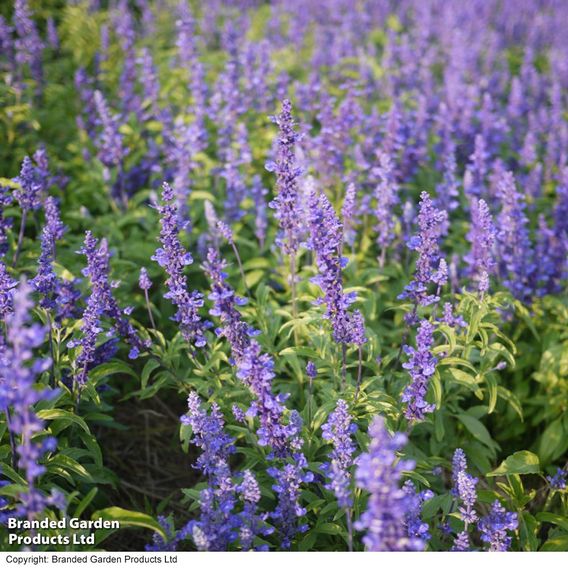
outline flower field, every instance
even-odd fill
[[[568,3],[562,0],[273,0],[13,0],[0,6],[0,550],[54,551],[568,551]]]

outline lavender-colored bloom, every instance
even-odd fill
[[[61,321],[65,319],[76,318],[80,315],[78,303],[81,297],[81,293],[77,286],[80,280],[76,279],[71,281],[65,280],[59,278],[57,283],[56,298],[56,320]]]
[[[240,312],[235,308],[246,304],[246,300],[236,295],[234,291],[226,282],[227,275],[225,271],[226,262],[221,259],[216,249],[211,248],[208,252],[207,259],[203,266],[204,270],[211,281],[211,292],[208,297],[215,304],[209,313],[213,316],[219,317],[221,321],[221,326],[215,330],[217,335],[226,337],[231,347],[232,358],[238,363],[243,356],[246,349],[250,344],[250,337],[257,335],[257,331],[241,320]]]
[[[83,247],[80,252],[87,257],[87,265],[82,274],[90,279],[90,294],[87,300],[87,305],[83,313],[81,328],[81,338],[70,342],[69,347],[81,346],[81,350],[75,362],[76,371],[75,378],[79,385],[84,385],[88,377],[88,373],[96,359],[96,345],[98,336],[103,330],[101,326],[101,318],[104,314],[111,318],[118,334],[126,340],[131,346],[129,357],[132,359],[137,357],[140,351],[149,347],[149,342],[140,340],[137,333],[125,316],[128,310],[121,310],[112,294],[111,284],[109,280],[110,267],[109,262],[110,256],[106,239],[102,239],[100,244],[90,231],[87,231]]]
[[[360,456],[356,461],[357,467],[355,477],[357,485],[370,493],[367,509],[353,526],[358,530],[367,532],[362,541],[368,551],[400,551],[423,550],[424,542],[419,538],[408,536],[405,524],[406,517],[413,505],[412,500],[400,487],[402,472],[414,469],[414,463],[406,460],[398,460],[396,453],[402,449],[406,442],[406,435],[398,433],[392,436],[387,432],[382,416],[375,416],[369,427],[370,441],[368,451]]]
[[[503,279],[503,283],[517,299],[529,301],[533,291],[533,279],[535,268],[532,246],[529,235],[528,226],[528,220],[524,211],[525,207],[523,196],[516,190],[514,178],[512,172],[504,172],[500,178],[497,186],[502,207],[498,219],[499,230],[497,234],[498,247],[500,256],[500,271]]]
[[[471,278],[476,285],[480,294],[488,292],[489,276],[494,273],[496,267],[496,263],[493,257],[493,249],[495,244],[497,231],[493,223],[492,217],[487,204],[482,198],[478,200],[474,198],[471,203],[471,227],[467,237],[471,244],[471,250],[464,260],[469,264],[471,272]]]
[[[426,402],[426,396],[431,377],[435,371],[438,360],[432,353],[434,325],[426,320],[421,321],[416,338],[416,349],[406,344],[403,351],[409,356],[408,361],[403,364],[403,368],[408,370],[412,382],[404,390],[400,400],[408,404],[405,410],[405,417],[412,421],[422,421],[427,413],[435,411],[435,405]]]
[[[140,99],[136,92],[136,81],[137,77],[136,68],[136,55],[135,50],[136,32],[134,26],[134,19],[127,0],[119,0],[118,9],[113,23],[116,29],[124,58],[119,79],[118,91],[122,105],[123,116],[127,116],[130,113],[140,113]]]
[[[442,234],[443,226],[447,219],[447,213],[435,208],[428,193],[422,192],[421,196],[420,209],[418,217],[419,233],[411,238],[407,244],[409,249],[417,251],[419,255],[416,264],[414,279],[405,288],[399,298],[412,300],[417,305],[426,306],[439,301],[438,293],[428,294],[428,283],[436,283],[439,288],[443,279],[440,270],[440,257],[439,240]]]
[[[75,89],[79,96],[81,110],[81,114],[77,116],[76,120],[78,128],[85,131],[89,137],[94,139],[96,135],[96,128],[99,121],[98,113],[95,101],[94,81],[84,68],[80,68],[75,72],[74,81]],[[86,151],[84,150],[84,156]]]
[[[38,83],[37,88],[41,93],[41,84],[43,80],[42,58],[44,46],[36,26],[33,20],[33,14],[30,8],[27,0],[15,0],[14,11],[14,25],[17,35],[15,42],[16,54],[16,62],[20,65],[28,65],[32,78]]]
[[[380,262],[384,265],[386,250],[395,238],[395,230],[396,218],[394,212],[394,207],[399,203],[398,192],[398,186],[394,177],[394,168],[390,156],[385,152],[377,151],[378,166],[371,171],[378,179],[378,183],[374,191],[375,201],[376,199],[375,216],[377,220],[377,224],[375,228],[377,232],[377,243],[381,252]]]
[[[139,281],[139,286],[141,290],[147,291],[151,288],[152,284],[152,283],[148,275],[146,268],[142,267],[140,270]]]
[[[124,147],[122,136],[119,131],[118,119],[112,115],[103,94],[99,91],[95,91],[93,98],[98,115],[98,119],[102,129],[100,134],[96,142],[98,151],[98,156],[100,160],[106,168],[121,167],[123,160],[127,153],[127,149]]]
[[[13,290],[17,284],[17,282],[11,278],[3,262],[0,259],[0,320],[4,321],[8,315],[13,311]]]
[[[8,23],[3,16],[0,15],[0,52],[2,55],[0,62],[0,69],[12,72],[16,69],[16,65],[14,49],[13,28]]]
[[[436,193],[437,197],[436,202],[437,206],[442,210],[451,211],[455,210],[459,205],[458,196],[459,198],[459,184],[456,173],[457,168],[455,151],[452,145],[452,151],[447,154],[444,163],[444,168],[443,181],[436,186]]]
[[[444,304],[443,315],[440,321],[456,330],[459,330],[459,328],[467,328],[467,323],[461,315],[454,315],[454,309],[451,303],[447,302]]]
[[[45,219],[45,223],[54,241],[62,239],[67,229],[61,219],[58,205],[56,199],[50,196],[46,198],[44,203]]]
[[[61,221],[57,201],[52,197],[47,197],[44,204],[45,216],[45,221],[41,237],[41,252],[38,262],[38,271],[31,283],[42,296],[39,305],[45,309],[54,310],[55,319],[59,321],[65,318],[76,315],[76,306],[73,301],[80,295],[72,283],[58,278],[53,268],[53,263],[55,259],[56,241],[62,238],[66,230],[65,224]]]
[[[48,16],[47,21],[47,36],[50,47],[55,50],[59,49],[60,44],[59,43],[59,38],[58,34],[57,27],[53,18]]]
[[[245,424],[246,422],[246,417],[245,413],[237,404],[233,404],[232,407],[232,413],[236,421],[240,423]]]
[[[292,116],[292,105],[288,99],[283,101],[281,114],[271,119],[279,126],[277,145],[276,161],[266,163],[267,170],[277,174],[276,191],[277,195],[270,205],[275,211],[275,216],[279,222],[282,233],[279,239],[279,243],[285,254],[295,254],[298,248],[300,240],[300,217],[298,213],[298,181],[301,171],[296,162],[295,149],[300,137],[295,130],[295,123]]]
[[[287,396],[281,395],[273,395],[272,390],[272,381],[274,377],[274,360],[267,354],[262,353],[260,345],[256,341],[252,340],[237,361],[237,375],[256,397],[247,414],[251,416],[258,416],[260,425],[257,431],[260,446],[270,447],[273,455],[277,457],[284,457],[290,454],[291,449],[289,439],[295,432],[294,427],[285,425],[283,420],[285,408],[283,403]]]
[[[265,198],[269,191],[264,186],[261,178],[259,175],[255,175],[252,181],[252,185],[250,191],[254,205],[255,221],[255,234],[262,249],[264,246],[268,226],[267,213],[267,204]]]
[[[330,481],[325,487],[333,491],[341,508],[348,509],[352,506],[351,475],[350,470],[353,463],[353,454],[355,450],[355,445],[352,439],[352,435],[358,428],[353,422],[345,400],[339,399],[335,409],[329,416],[327,421],[322,427],[322,438],[333,444],[333,449],[330,453],[329,460],[321,467]]]
[[[506,511],[499,501],[495,500],[488,515],[481,518],[478,524],[478,527],[481,533],[481,540],[489,545],[488,551],[502,552],[507,551],[510,547],[512,538],[506,534],[509,531],[515,531],[518,527],[518,517],[516,513]]]
[[[452,461],[452,483],[453,481],[452,493],[461,503],[458,509],[465,524],[464,530],[459,533],[454,541],[453,550],[460,551],[469,550],[470,545],[468,529],[469,525],[475,523],[478,519],[475,509],[477,498],[476,486],[478,482],[478,478],[476,478],[467,473],[467,462],[465,454],[461,448],[457,448],[454,453]]]
[[[467,461],[465,453],[462,448],[457,448],[454,453],[452,459],[452,481],[453,485],[452,489],[452,493],[454,496],[458,496],[457,489],[457,476],[460,471],[466,471],[467,467]]]
[[[477,499],[477,495],[475,487],[478,481],[479,480],[463,471],[457,472],[457,481],[456,490],[460,499],[463,504],[459,509],[463,521],[468,524],[473,524],[478,518],[474,508]]]
[[[306,373],[310,379],[314,380],[317,376],[317,369],[315,364],[311,361],[309,361],[306,366]]]
[[[0,358],[0,410],[7,413],[7,427],[14,437],[20,437],[17,449],[17,463],[27,483],[26,489],[18,495],[19,503],[14,513],[15,517],[27,517],[29,521],[41,514],[53,501],[37,489],[37,481],[45,471],[45,467],[38,462],[44,454],[54,452],[57,445],[56,439],[50,436],[40,441],[34,436],[44,430],[44,422],[37,417],[33,407],[39,401],[49,399],[50,395],[47,391],[34,388],[37,375],[48,369],[51,364],[50,359],[33,361],[33,350],[43,344],[46,330],[43,326],[30,322],[30,314],[34,303],[30,300],[31,288],[24,279],[15,291],[13,301],[13,311],[6,315],[6,342],[3,346]]]
[[[306,515],[306,509],[300,505],[300,499],[301,483],[312,481],[312,474],[303,472],[305,464],[297,461],[293,463],[286,463],[280,468],[273,467],[268,469],[268,473],[273,477],[275,481],[272,487],[278,497],[278,504],[275,510],[269,515],[275,522],[279,531],[281,548],[285,550],[290,548],[293,538],[299,533],[305,532],[309,527],[305,524],[299,524],[298,519]]]
[[[227,224],[220,220],[218,220],[217,225],[217,229],[220,235],[225,239],[226,239],[229,244],[233,244],[234,240],[234,236],[232,230]]]
[[[469,533],[466,531],[461,531],[456,537],[452,547],[452,551],[465,552],[469,551],[471,546],[469,537]]]
[[[156,67],[149,48],[144,48],[138,61],[140,68],[141,79],[144,99],[144,103],[147,104],[149,109],[146,114],[148,118],[159,119],[161,114],[159,107],[160,85],[157,68]]]
[[[350,183],[347,187],[342,209],[342,218],[344,229],[344,240],[350,247],[354,246],[356,235],[356,220],[357,190],[354,183]]]
[[[255,398],[248,410],[246,416],[259,418],[259,426],[257,432],[259,446],[270,448],[268,459],[272,461],[292,459],[293,463],[283,461],[283,465],[269,467],[268,472],[275,481],[274,489],[278,496],[278,503],[276,508],[270,515],[275,522],[281,536],[283,548],[287,548],[296,534],[305,530],[305,525],[298,525],[298,518],[304,515],[305,511],[299,504],[300,490],[301,483],[312,481],[312,473],[304,471],[307,465],[305,458],[300,450],[303,442],[300,436],[302,425],[301,419],[298,413],[292,411],[286,424],[284,403],[288,395],[274,395],[272,391],[272,383],[274,376],[274,361],[269,355],[263,353],[259,344],[250,338],[256,331],[240,320],[240,315],[235,306],[244,303],[225,282],[226,275],[223,271],[224,265],[215,249],[210,249],[207,262],[203,267],[212,281],[212,292],[210,297],[214,302],[214,307],[210,313],[221,318],[222,326],[217,330],[217,334],[226,336],[230,342],[232,355],[231,362],[237,367],[237,376],[249,389]],[[239,408],[233,406],[233,412],[237,421],[244,422],[245,416]]]
[[[34,287],[42,296],[39,305],[46,309],[52,309],[56,306],[54,296],[57,286],[58,280],[52,266],[54,259],[54,241],[49,230],[48,225],[45,225],[41,237],[41,253],[38,262],[38,270],[35,278],[30,282]]]
[[[243,474],[243,479],[237,490],[243,502],[243,509],[240,515],[239,537],[241,546],[243,550],[252,550],[254,539],[257,535],[267,535],[272,532],[272,528],[264,526],[265,515],[258,514],[258,504],[261,498],[260,488],[256,479],[250,470],[245,470]]]
[[[350,321],[350,328],[351,342],[355,345],[360,347],[366,343],[367,341],[365,326],[365,321],[363,316],[360,310],[354,310],[351,316]]]
[[[199,538],[193,540],[198,548],[213,551],[226,551],[230,544],[236,540],[239,519],[234,510],[236,502],[236,488],[232,480],[229,458],[236,450],[233,439],[224,432],[224,419],[218,406],[213,402],[210,414],[203,408],[198,395],[193,391],[188,398],[188,413],[181,418],[182,423],[191,426],[193,435],[192,443],[201,449],[201,454],[198,458],[194,467],[202,471],[209,479],[208,487],[201,492],[200,497],[201,517],[196,521],[191,521],[183,531],[195,536],[195,528],[199,529]]]
[[[180,223],[188,222],[189,216],[188,203],[191,187],[191,173],[195,169],[196,165],[194,158],[195,154],[201,150],[199,139],[199,132],[195,123],[185,124],[182,118],[178,117],[175,122],[175,133],[170,134],[169,146],[167,149],[167,160],[173,164],[173,179],[172,184],[175,194],[178,211],[178,218]]]
[[[221,170],[220,176],[225,180],[225,187],[226,197],[224,206],[225,218],[230,222],[234,222],[242,218],[245,212],[242,208],[242,203],[246,196],[247,192],[245,177],[243,173],[243,166],[250,163],[252,159],[251,151],[248,142],[248,133],[244,123],[239,123],[235,128],[234,136],[236,141],[224,152],[224,165]]]
[[[35,166],[30,158],[27,155],[22,162],[20,173],[13,181],[19,184],[20,188],[15,191],[14,195],[22,210],[26,212],[39,209],[41,206],[41,195],[45,188],[45,181],[41,176],[40,170]]]
[[[191,426],[193,435],[192,443],[201,449],[201,454],[198,458],[194,467],[201,470],[204,474],[214,476],[218,473],[224,473],[228,465],[228,458],[235,452],[234,439],[224,432],[224,420],[219,407],[213,402],[210,415],[203,408],[199,397],[196,392],[191,392],[188,398],[188,413],[181,418],[182,423]]]
[[[487,151],[484,137],[479,133],[475,138],[474,152],[470,157],[471,163],[466,169],[467,174],[464,180],[464,190],[467,196],[471,198],[475,197],[479,198],[485,191],[485,177],[487,174],[487,162],[489,157]]]
[[[343,228],[331,204],[325,194],[317,194],[313,192],[309,197],[308,224],[310,231],[308,246],[315,253],[319,274],[310,280],[321,288],[325,296],[316,303],[325,303],[326,307],[325,318],[330,320],[332,326],[334,342],[346,344],[352,342],[350,315],[347,310],[349,306],[355,299],[355,294],[347,294],[343,293],[342,272],[347,260],[340,256],[343,242]]]
[[[162,552],[175,551],[177,550],[176,533],[174,525],[172,520],[163,516],[158,516],[157,520],[167,536],[165,540],[159,533],[154,533],[152,541],[152,544],[146,545],[144,550],[151,552]]]
[[[12,193],[8,188],[0,185],[0,257],[3,257],[7,252],[9,247],[8,238],[8,232],[12,226],[12,220],[4,217],[5,209],[10,206],[13,200]]]
[[[408,480],[403,485],[402,489],[409,498],[410,505],[405,518],[405,525],[409,538],[416,538],[422,540],[425,544],[430,540],[431,536],[428,524],[422,520],[420,516],[423,504],[435,495],[431,490],[424,490],[420,492],[416,492],[416,487],[412,481]]]
[[[561,468],[558,468],[556,472],[553,476],[547,476],[546,478],[550,486],[554,490],[558,490],[558,491],[566,489],[567,483],[568,472]]]
[[[152,258],[169,274],[166,283],[168,291],[163,298],[170,299],[177,308],[176,314],[173,318],[179,325],[183,337],[197,347],[202,347],[206,345],[205,328],[198,311],[203,305],[203,295],[196,291],[189,292],[187,288],[187,280],[183,272],[185,266],[194,263],[190,253],[185,250],[179,239],[178,212],[177,206],[172,202],[174,198],[174,192],[168,184],[164,182],[162,195],[163,205],[155,205],[161,216],[160,222],[161,226],[160,239],[162,247],[158,248]]]

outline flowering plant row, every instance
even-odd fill
[[[568,337],[568,162],[566,2],[359,1],[299,2],[151,0],[84,0],[65,4],[17,0],[0,10],[0,408],[0,537],[3,549],[12,549],[11,526],[33,538],[38,527],[94,527],[95,539],[59,539],[50,549],[169,550],[568,551]]]

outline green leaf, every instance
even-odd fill
[[[122,528],[126,526],[131,526],[147,528],[159,533],[161,537],[167,540],[167,536],[161,526],[152,516],[142,513],[128,510],[118,507],[110,507],[93,513],[91,518],[94,520],[100,518],[104,520],[117,521],[119,522]]]
[[[545,430],[541,436],[538,451],[540,457],[544,463],[549,463],[562,454],[566,446],[567,433],[564,432],[563,422],[561,417],[550,424]]]
[[[97,493],[99,488],[95,487],[90,490],[88,494],[82,499],[76,508],[74,513],[74,517],[79,518],[85,510],[89,505]]]
[[[72,423],[77,425],[81,428],[88,434],[90,434],[89,428],[85,421],[80,417],[71,412],[61,409],[47,409],[45,410],[41,410],[37,412],[38,418],[45,420],[58,420],[64,423]]]
[[[67,478],[65,474],[67,472],[72,472],[84,480],[92,483],[94,481],[91,475],[84,466],[68,455],[62,454],[57,454],[47,461],[47,467],[48,471],[62,475]]]
[[[564,531],[568,532],[568,517],[562,516],[557,514],[546,512],[540,512],[542,513],[537,513],[536,517],[538,521],[550,523],[561,527]]]
[[[476,393],[480,392],[480,388],[473,376],[457,368],[452,367],[447,370],[451,376],[451,381],[458,384],[466,387]]]
[[[488,410],[488,414],[491,414],[494,410],[497,402],[498,388],[497,381],[495,377],[490,373],[484,377],[488,392],[489,396]]]
[[[529,512],[523,512],[519,518],[519,528],[520,542],[523,550],[528,551],[537,551],[539,542],[537,536],[539,524],[535,518]]]
[[[520,402],[518,398],[515,394],[511,392],[507,389],[501,386],[498,386],[498,396],[508,402],[511,407],[519,416],[521,422],[524,421],[523,410]]]
[[[531,452],[527,451],[519,451],[506,458],[497,469],[487,474],[487,476],[493,476],[517,474],[521,475],[526,474],[538,474],[540,471],[540,464],[538,456]]]
[[[155,359],[149,359],[145,365],[142,371],[141,376],[141,389],[145,389],[147,387],[148,381],[153,371],[160,366],[160,362]]]
[[[486,427],[476,418],[468,414],[459,414],[457,417],[471,434],[480,442],[489,448],[494,449],[498,447],[495,441],[492,439],[490,434]]]
[[[560,551],[564,552],[568,550],[568,535],[560,535],[547,540],[545,544],[541,547],[540,551]]]

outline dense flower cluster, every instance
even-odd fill
[[[518,526],[517,513],[507,512],[500,502],[497,500],[492,504],[490,513],[481,519],[478,524],[481,535],[481,540],[488,544],[488,551],[504,552],[508,550],[511,544],[511,538],[508,534],[509,531],[515,531]]]
[[[409,494],[399,486],[403,471],[413,470],[414,462],[398,459],[396,452],[402,449],[406,442],[406,435],[399,433],[391,436],[386,429],[383,417],[376,416],[369,427],[370,442],[368,452],[358,457],[355,479],[358,486],[370,493],[367,509],[355,523],[355,529],[367,532],[363,540],[368,551],[389,551],[422,550],[425,542],[415,535],[410,536],[405,529],[405,518],[414,506],[414,496]]]
[[[438,360],[432,353],[434,325],[424,319],[420,324],[416,339],[416,348],[405,345],[404,350],[409,358],[403,365],[411,377],[411,383],[403,390],[401,400],[407,404],[405,415],[410,421],[419,421],[424,420],[426,414],[434,411],[435,405],[427,402],[426,397],[431,376],[435,373]]]
[[[333,491],[341,508],[348,509],[352,506],[351,483],[351,475],[350,470],[353,464],[353,455],[355,448],[352,438],[353,433],[357,430],[356,424],[352,423],[352,419],[345,401],[340,399],[337,403],[335,410],[330,414],[326,423],[322,427],[322,437],[334,446],[329,456],[329,461],[321,467],[329,479],[328,489]]]
[[[118,335],[127,341],[130,345],[129,357],[133,359],[137,358],[140,352],[149,347],[149,342],[141,339],[125,314],[129,313],[129,309],[121,309],[114,297],[112,291],[113,283],[109,281],[110,271],[110,253],[108,249],[108,242],[104,238],[100,242],[87,230],[83,247],[80,252],[87,257],[87,267],[83,269],[83,275],[89,278],[91,290],[82,318],[81,331],[81,338],[68,343],[68,347],[80,346],[81,350],[76,360],[76,368],[75,379],[79,385],[84,385],[87,380],[89,370],[102,362],[99,358],[104,352],[97,350],[97,339],[103,330],[101,320],[104,315],[111,319],[112,324]]]
[[[455,496],[462,503],[458,508],[464,524],[464,530],[458,534],[454,543],[454,550],[465,551],[470,549],[470,542],[469,538],[468,527],[476,522],[478,518],[474,508],[477,500],[476,486],[479,480],[466,472],[467,462],[465,454],[460,447],[454,453],[452,463],[453,468],[452,472],[453,486],[452,491]]]
[[[205,326],[199,314],[199,308],[203,306],[203,299],[202,294],[196,291],[189,291],[186,277],[183,272],[185,267],[193,263],[193,259],[190,253],[185,250],[178,236],[180,228],[178,222],[177,206],[172,203],[174,196],[173,190],[168,184],[164,183],[162,194],[163,205],[155,205],[161,216],[160,222],[161,226],[160,239],[162,247],[158,248],[152,258],[168,273],[166,284],[168,291],[163,297],[170,299],[177,309],[174,319],[180,326],[180,330],[184,338],[199,348],[205,346],[207,342],[204,334]]]
[[[13,307],[4,319],[6,326],[6,344],[0,347],[0,410],[6,414],[6,424],[12,436],[20,438],[17,447],[12,446],[12,451],[17,453],[17,458],[13,456],[18,466],[24,474],[27,488],[19,493],[20,503],[14,512],[14,516],[22,516],[32,519],[44,511],[47,506],[62,502],[56,495],[51,498],[46,497],[37,487],[37,481],[46,470],[45,466],[40,464],[40,459],[47,453],[55,452],[57,441],[53,436],[44,437],[41,441],[34,437],[43,430],[44,424],[34,411],[34,405],[41,400],[48,400],[54,393],[33,388],[38,375],[49,368],[52,362],[48,359],[33,360],[33,350],[41,346],[47,329],[39,324],[30,322],[33,303],[30,297],[32,289],[24,279],[13,294]]]
[[[343,240],[343,227],[326,195],[322,193],[318,195],[314,192],[309,197],[308,225],[310,233],[308,244],[309,248],[315,253],[319,272],[311,281],[319,286],[324,293],[324,297],[316,303],[325,303],[326,307],[325,317],[330,320],[333,333],[333,339],[339,344],[355,343],[364,332],[364,327],[359,317],[354,321],[353,316],[348,311],[349,306],[356,300],[356,293],[344,293],[343,286],[342,269],[346,266],[347,259],[341,256]]]
[[[407,244],[408,248],[419,252],[413,280],[405,287],[404,292],[400,295],[400,299],[409,299],[416,305],[427,306],[438,301],[440,289],[447,281],[448,276],[446,262],[440,255],[439,241],[442,235],[444,225],[447,219],[447,212],[439,210],[435,207],[428,193],[422,191],[418,219],[419,230],[418,234],[411,237]],[[432,283],[436,285],[436,294],[429,293],[429,286]]]

